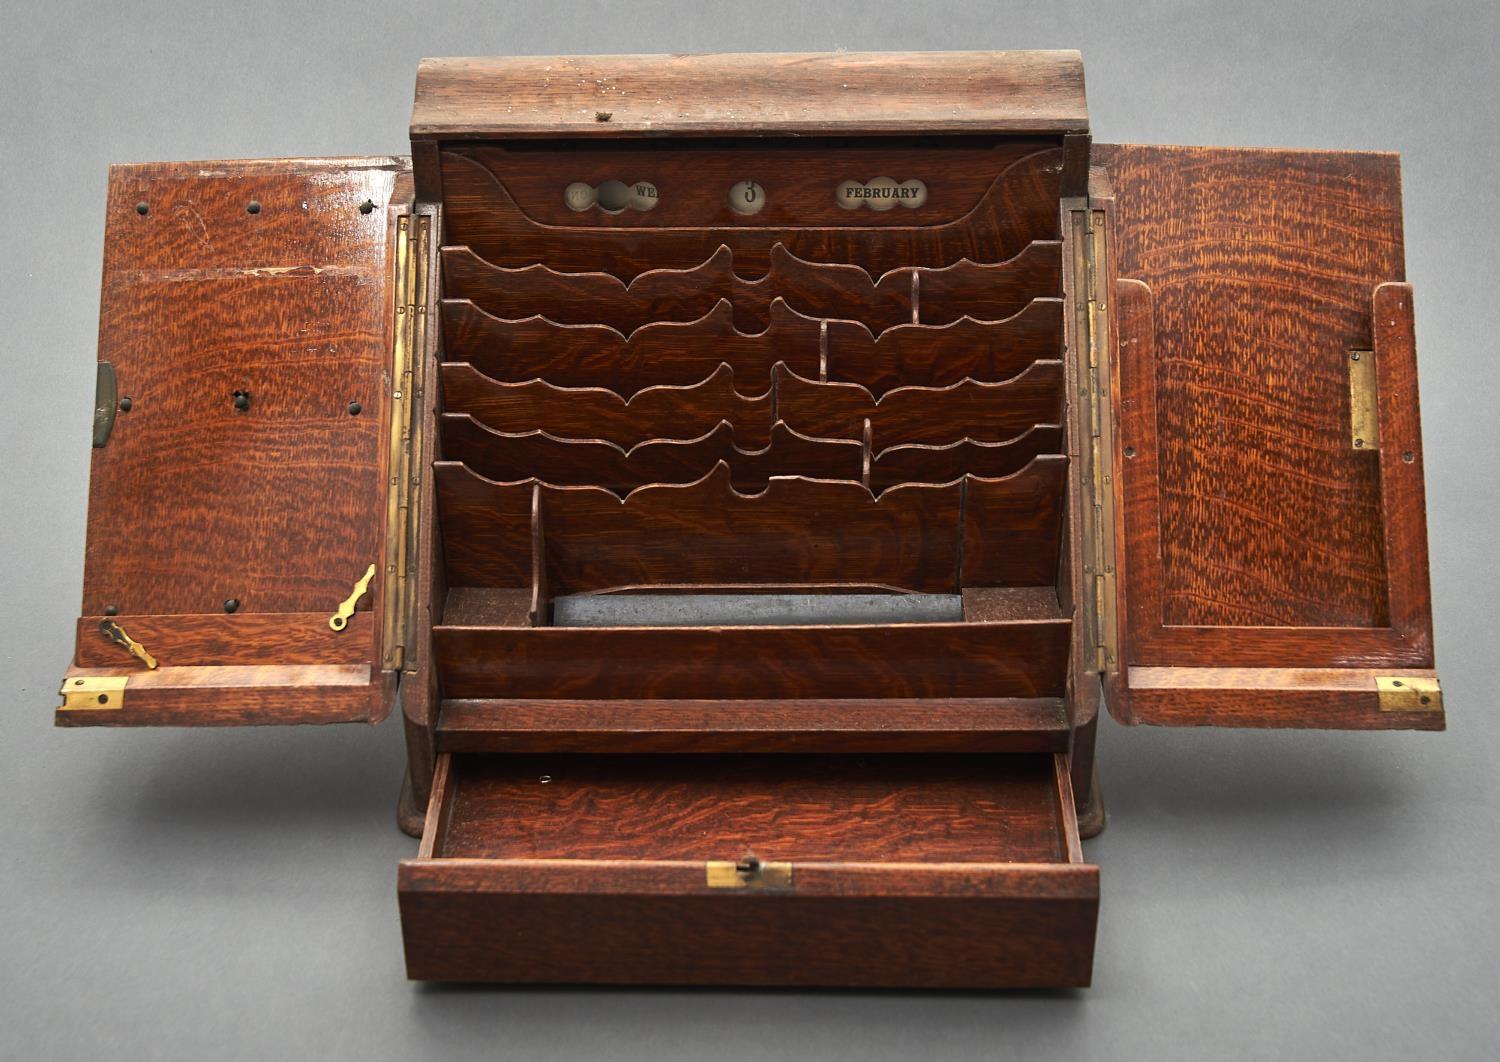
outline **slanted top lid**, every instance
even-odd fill
[[[419,68],[411,127],[412,140],[557,136],[579,137],[756,135],[761,136],[1040,133],[1084,132],[1089,129],[1080,52],[1030,50],[986,52],[716,54],[423,59]]]

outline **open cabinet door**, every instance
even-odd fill
[[[1434,666],[1411,289],[1404,282],[1399,159],[1389,154],[1097,145],[1095,160],[1109,177],[1115,354],[1113,374],[1118,656],[1107,678],[1108,706],[1126,723],[1286,727],[1442,729],[1445,720]]]
[[[394,674],[382,668],[380,608],[385,598],[388,449],[393,394],[394,272],[400,205],[411,194],[407,161],[391,158],[154,164],[116,167],[110,173],[83,600],[73,660],[62,686],[59,725],[192,725],[379,721],[394,702]]]

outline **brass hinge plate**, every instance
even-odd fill
[[[129,679],[128,675],[115,676],[94,676],[65,679],[58,690],[64,701],[58,710],[118,710],[124,707],[125,692]]]
[[[1429,711],[1440,712],[1444,709],[1439,681],[1435,678],[1419,677],[1389,677],[1381,676],[1376,678],[1379,707],[1382,712],[1420,712]]]
[[[1078,412],[1074,422],[1080,428],[1079,449],[1087,501],[1081,514],[1085,576],[1089,584],[1084,595],[1084,613],[1094,653],[1092,670],[1102,673],[1118,668],[1116,597],[1113,412],[1111,407],[1107,246],[1105,213],[1082,199],[1079,207],[1069,210],[1072,248],[1071,285],[1073,303]]]
[[[382,668],[395,671],[411,664],[408,648],[409,632],[414,622],[414,589],[417,560],[417,503],[423,468],[422,420],[428,321],[428,276],[433,237],[433,218],[430,214],[412,213],[397,219],[395,266],[394,331],[390,403],[384,603],[382,629]]]
[[[1350,442],[1353,449],[1378,451],[1380,447],[1378,403],[1375,356],[1373,350],[1350,350],[1348,354],[1350,406]]]
[[[93,414],[92,447],[99,448],[106,446],[113,429],[119,404],[116,373],[111,362],[99,361],[96,370],[96,390]]]
[[[792,886],[792,864],[788,862],[767,862],[751,859],[736,861],[707,861],[706,866],[706,884],[712,888],[753,889],[786,889]]]

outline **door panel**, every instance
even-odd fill
[[[1114,308],[1119,587],[1123,659],[1111,681],[1112,709],[1126,721],[1286,726],[1442,727],[1440,695],[1418,710],[1382,708],[1375,679],[1401,669],[1420,675],[1433,667],[1411,292],[1404,279],[1398,158],[1387,154],[1099,145],[1096,149],[1110,180]],[[1311,669],[1366,668],[1368,682],[1333,683],[1326,696],[1300,697]],[[1379,425],[1378,437],[1364,438],[1356,427],[1365,399]],[[1351,380],[1374,360],[1374,387],[1351,391]],[[1234,672],[1217,684],[1207,671]]]
[[[98,359],[114,370],[113,424],[92,452],[88,530],[76,666],[135,679],[110,712],[73,710],[69,723],[332,721],[316,666],[364,667],[363,696],[350,696],[351,678],[343,673],[335,718],[378,719],[387,712],[390,683],[377,668],[379,627],[366,616],[382,592],[377,573],[341,631],[327,622],[382,553],[385,519],[384,469],[393,290],[389,260],[396,203],[410,192],[405,160],[378,158],[156,164],[114,167],[110,175]],[[144,647],[164,674],[143,683],[146,660],[100,628],[107,624]],[[198,707],[174,700],[169,719],[156,713],[159,690],[189,688]],[[256,665],[277,670],[254,696],[243,670]],[[295,666],[310,665],[309,682],[297,684]],[[225,714],[219,695],[246,708]]]

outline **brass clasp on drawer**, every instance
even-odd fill
[[[739,861],[715,860],[706,862],[706,884],[712,888],[760,889],[783,889],[792,887],[792,864],[788,862],[764,862],[753,856]]]

